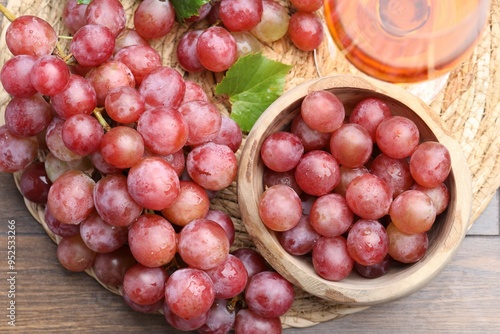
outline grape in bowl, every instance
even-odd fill
[[[445,268],[462,242],[469,227],[472,198],[470,171],[460,146],[444,128],[441,121],[432,109],[419,99],[397,86],[358,76],[346,75],[336,75],[306,82],[288,91],[275,101],[262,115],[255,124],[247,138],[241,154],[238,182],[238,200],[245,228],[260,252],[277,271],[291,282],[308,293],[338,303],[356,305],[374,305],[395,300],[416,292],[430,281]],[[418,144],[425,142],[433,142],[449,151],[449,172],[443,183],[448,190],[449,199],[446,210],[438,214],[426,233],[429,241],[425,252],[418,260],[407,263],[391,260],[394,264],[380,277],[368,278],[351,268],[346,277],[329,278],[316,270],[311,254],[292,254],[284,248],[280,242],[281,232],[289,228],[276,221],[270,222],[278,228],[270,228],[263,220],[268,219],[258,211],[264,192],[274,187],[266,187],[263,181],[267,168],[261,155],[263,144],[271,134],[290,131],[292,121],[300,114],[304,99],[312,93],[322,91],[330,92],[341,101],[345,114],[344,126],[356,105],[367,98],[373,98],[383,101],[389,108],[392,117],[408,119],[417,127],[419,134]],[[352,222],[340,237],[323,238],[328,242],[316,240],[314,248],[343,249],[336,238],[341,238],[361,220],[363,227],[356,226],[356,230],[367,228],[375,221],[380,221],[392,234],[394,227],[390,223],[391,217],[388,211],[383,211],[372,219],[363,219],[363,206],[353,214]],[[342,193],[347,199],[350,195],[330,188],[340,186],[338,181],[325,190],[317,190],[324,185],[309,188],[307,196],[301,197],[304,211],[304,203],[314,201],[322,196]],[[372,167],[374,158],[382,149],[373,144],[373,151],[368,159],[363,155],[364,166]],[[421,192],[413,189],[406,188],[406,198]],[[325,235],[330,230],[328,226],[315,227]],[[369,182],[369,176],[359,176],[357,182]],[[296,204],[291,204],[290,209],[297,219]],[[359,265],[358,261],[363,262],[360,255],[350,266]],[[330,153],[329,149],[312,151]],[[324,202],[339,200],[325,198]],[[369,137],[377,135],[368,131]],[[313,196],[308,193],[321,191]],[[301,159],[312,153],[306,152]],[[326,126],[327,120],[319,123]],[[297,203],[295,198],[289,203]],[[296,174],[300,161],[295,169]],[[338,164],[340,170],[343,164]]]

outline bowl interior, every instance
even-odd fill
[[[470,214],[471,190],[467,186],[468,169],[457,144],[446,134],[429,109],[419,100],[395,86],[377,83],[373,87],[371,82],[343,87],[336,77],[333,81],[327,79],[319,85],[311,83],[300,86],[284,95],[263,114],[248,136],[241,157],[238,185],[238,200],[246,229],[259,250],[274,268],[293,283],[311,294],[340,303],[372,305],[396,299],[417,291],[443,269],[464,237]],[[400,115],[412,119],[418,126],[422,141],[432,140],[439,141],[448,147],[452,156],[452,171],[446,183],[450,192],[450,202],[447,210],[438,217],[429,233],[429,248],[424,258],[415,264],[392,266],[387,274],[379,278],[369,279],[362,277],[353,271],[350,276],[339,282],[327,281],[316,274],[309,256],[301,257],[290,255],[281,247],[274,232],[266,228],[258,214],[258,203],[260,196],[264,190],[262,182],[264,167],[259,154],[262,143],[267,136],[276,131],[287,130],[292,120],[300,111],[300,104],[307,93],[318,88],[331,91],[343,102],[348,116],[356,104],[366,97],[376,97],[385,101],[390,107],[393,115]],[[461,183],[457,182],[457,177],[461,177]]]

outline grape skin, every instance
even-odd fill
[[[99,24],[108,28],[116,38],[124,29],[126,24],[126,13],[124,8],[119,0],[92,0],[87,7],[85,13],[86,24]]]
[[[99,149],[104,161],[115,167],[123,169],[137,165],[142,158],[144,151],[144,142],[141,135],[134,129],[126,126],[117,126],[105,133],[101,140]]]
[[[296,181],[302,190],[308,194],[316,196],[321,196],[330,192],[337,186],[340,180],[340,174],[339,165],[335,158],[328,152],[319,150],[313,150],[304,154],[300,160],[295,170],[295,177]]]
[[[38,143],[35,137],[19,137],[10,133],[5,125],[1,125],[0,128],[0,172],[5,172],[12,173],[21,170],[30,164],[37,157],[38,149]]]
[[[130,70],[134,77],[136,85],[140,85],[143,79],[148,73],[162,65],[161,55],[149,45],[132,45],[123,48],[117,52],[114,57],[114,60],[119,61],[126,65]]]
[[[389,247],[389,241],[386,230],[382,224],[375,220],[369,220],[359,219],[349,230],[347,238],[347,249],[349,254],[355,262],[365,266],[370,266],[381,262],[387,255]]]
[[[228,69],[236,60],[236,43],[232,35],[227,30],[222,27],[213,26],[204,30],[202,34],[198,38],[196,45],[196,50],[200,63],[207,69],[213,72],[222,72]]]
[[[29,137],[37,135],[47,128],[52,119],[52,109],[49,103],[48,104],[40,94],[36,94],[29,97],[13,97],[8,103],[6,107],[4,116],[5,120],[5,124],[10,133],[22,137]]]
[[[91,267],[96,257],[96,253],[88,248],[84,242],[79,234],[72,236],[68,237],[64,237],[58,242],[56,254],[59,261],[61,265],[65,268],[70,271],[77,272],[83,272]]]
[[[111,225],[103,221],[101,217],[95,212],[93,212],[85,219],[80,224],[80,234],[87,247],[97,253],[106,253],[114,251],[126,244],[128,236],[128,229],[125,227],[119,227]]]
[[[93,265],[93,269],[97,279],[102,283],[111,286],[122,286],[126,271],[131,267],[137,263],[137,262],[130,251],[129,247],[126,245],[116,250],[108,253],[98,253],[95,258]]]
[[[124,86],[135,87],[135,81],[134,76],[130,69],[125,64],[120,61],[114,60],[109,60],[91,69],[85,77],[91,84],[95,90],[97,101],[97,106],[101,107],[104,106],[106,97],[109,93],[109,92],[115,88]]]
[[[263,223],[272,230],[280,232],[289,230],[297,225],[302,215],[302,210],[300,198],[293,189],[285,185],[278,184],[266,189],[260,197],[258,205],[259,215]]]
[[[111,31],[108,28],[101,25],[93,24],[86,24],[75,33],[70,44],[70,51],[80,65],[89,67],[98,66],[111,58],[115,45],[115,37]]]
[[[76,74],[71,74],[67,86],[59,93],[51,97],[51,103],[58,116],[64,119],[76,114],[85,114],[90,115],[97,105],[97,96],[95,90],[91,84],[91,83],[81,76]]]
[[[128,269],[125,274],[123,284],[123,291],[130,299],[133,302],[140,305],[151,305],[156,303],[164,298],[165,284],[168,278],[168,275],[163,267],[146,267],[139,263],[137,263]]]
[[[171,30],[175,21],[175,13],[173,5],[169,1],[153,0],[143,0],[134,12],[133,21],[135,29],[144,39],[153,39],[160,38],[168,34]]]
[[[247,31],[253,28],[261,21],[263,9],[262,0],[222,0],[219,7],[219,15],[222,22],[229,31]]]
[[[288,28],[288,34],[293,44],[299,49],[306,52],[315,50],[320,46],[324,38],[323,26],[318,16],[309,12],[298,11],[291,15]]]
[[[354,266],[354,262],[347,250],[347,245],[346,240],[343,236],[329,237],[322,236],[316,243],[312,252],[312,259],[313,267],[320,276],[328,280],[335,281],[340,281],[347,277],[352,271]]]
[[[19,180],[19,188],[22,195],[31,202],[39,204],[46,204],[47,200],[48,192],[52,183],[48,177],[43,162],[35,161],[26,167],[23,171]]]
[[[38,93],[31,82],[31,72],[37,58],[35,56],[25,55],[19,55],[8,59],[2,67],[0,74],[0,80],[5,91],[11,95],[21,97],[28,97]]]
[[[165,106],[170,106],[176,108],[180,106],[185,92],[185,82],[179,72],[167,66],[163,66],[156,68],[145,75],[139,87],[139,91],[145,100],[146,108],[149,108]]]
[[[25,15],[15,18],[7,28],[5,38],[8,49],[12,52],[13,55],[30,55],[38,57],[51,54],[56,45],[58,37],[53,27],[46,21],[38,17],[30,15]]]

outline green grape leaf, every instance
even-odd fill
[[[215,93],[219,95],[227,95],[231,104],[231,117],[240,127],[243,131],[248,132],[260,116],[270,104],[283,94],[285,81],[285,77],[292,67],[291,65],[287,65],[267,58],[260,53],[246,55],[238,59],[236,63],[231,66],[222,81],[216,86]]]
[[[86,5],[91,4],[89,3],[93,0],[78,0],[77,3],[78,4],[82,5]]]
[[[211,0],[188,0],[190,1],[182,0],[170,0],[175,10],[178,22],[184,22],[184,20],[191,17],[199,14],[199,9]]]

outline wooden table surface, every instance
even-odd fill
[[[146,315],[133,312],[125,305],[120,296],[114,295],[85,273],[72,273],[62,268],[56,257],[56,246],[32,217],[26,208],[11,175],[0,173],[0,333],[179,333],[168,326],[161,315]],[[497,195],[466,237],[455,257],[446,269],[428,285],[413,295],[392,303],[372,307],[365,311],[307,328],[285,330],[285,334],[325,333],[337,332],[350,333],[372,332],[379,333],[426,333],[430,332],[471,333],[492,333],[500,330],[500,252],[499,199]],[[8,227],[15,220],[15,284],[11,285],[8,280],[11,275],[7,260],[8,246]],[[8,325],[10,300],[15,301],[15,327]],[[10,290],[16,290],[14,299],[8,296]]]

